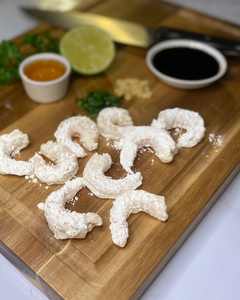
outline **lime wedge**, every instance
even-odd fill
[[[112,62],[115,56],[115,46],[113,42],[106,32],[96,27],[88,25],[81,25],[70,30],[61,38],[60,43],[60,52],[64,57],[68,59],[71,65],[73,70],[81,74],[86,75],[94,75],[102,72],[108,68]]]

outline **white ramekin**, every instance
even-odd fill
[[[19,67],[19,73],[26,93],[30,99],[38,103],[50,103],[55,102],[62,99],[66,94],[68,89],[71,70],[71,66],[67,59],[62,56],[58,54],[50,53],[37,53],[39,54],[34,54],[28,57],[22,61]],[[25,75],[24,71],[27,66],[31,63],[38,60],[46,60],[50,59],[61,62],[66,68],[66,72],[60,77],[54,80],[46,81],[38,81],[32,80]]]
[[[186,89],[193,89],[202,88],[209,85],[217,80],[222,77],[225,73],[227,69],[227,62],[225,58],[222,53],[213,47],[205,43],[192,40],[176,39],[175,40],[171,40],[160,42],[156,44],[148,50],[146,57],[146,62],[148,67],[156,76],[158,78],[163,82],[169,85],[177,88]],[[219,65],[219,69],[217,74],[209,78],[200,80],[183,80],[168,76],[156,69],[153,63],[153,59],[156,54],[161,51],[166,49],[173,48],[177,48],[182,47],[200,50],[210,55],[215,58]]]

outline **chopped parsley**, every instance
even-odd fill
[[[49,32],[47,32],[41,35],[37,34],[27,34],[25,35],[22,43],[25,44],[29,44],[34,48],[36,52],[50,52],[59,53],[59,40],[55,38],[51,37]]]
[[[19,48],[16,43],[15,43],[11,41],[5,41],[4,39],[0,45],[0,83],[3,83],[8,84],[16,80],[19,80],[20,78],[18,71],[18,68],[21,62],[24,58],[24,57],[20,52]]]
[[[121,101],[124,97],[122,96],[118,98],[116,97],[112,94],[108,92],[103,90],[100,90],[96,92],[89,92],[89,94],[85,97],[76,99],[77,104],[85,110],[88,116],[93,117],[97,117],[100,111],[104,108],[109,107],[114,107],[112,106],[118,107],[121,105]]]

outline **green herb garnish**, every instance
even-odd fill
[[[3,41],[0,45],[0,83],[3,83],[8,84],[14,81],[15,80],[19,80],[20,78],[18,71],[18,69],[19,65],[24,58],[24,57],[20,52],[19,48],[16,43],[15,43],[11,41]]]
[[[99,112],[104,108],[109,107],[114,107],[112,106],[118,107],[121,105],[121,101],[124,97],[122,96],[118,98],[116,97],[112,94],[108,92],[103,90],[100,90],[96,92],[89,92],[88,96],[81,98],[76,99],[77,103],[81,107],[86,111],[88,116],[93,117],[97,117]]]
[[[59,53],[59,40],[55,38],[51,37],[49,32],[47,32],[41,35],[37,34],[29,34],[25,35],[25,36],[22,43],[25,44],[30,44],[36,51],[37,52],[50,52]]]
[[[7,84],[13,83],[15,81],[20,79],[18,69],[21,62],[25,57],[20,51],[19,47],[15,42],[9,41],[2,41],[0,44],[0,83]],[[59,53],[59,40],[55,38],[50,37],[49,32],[42,35],[32,34],[27,34],[24,38],[22,44],[29,44],[33,47],[36,52],[52,52]]]

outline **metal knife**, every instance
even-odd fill
[[[48,10],[44,10],[33,8],[21,7],[21,9],[31,15],[48,22],[58,27],[63,28],[68,30],[82,24],[87,24],[96,26],[106,31],[115,42],[146,48],[160,41],[171,39],[189,39],[201,41],[211,45],[221,51],[225,56],[236,56],[240,57],[240,42],[208,35],[190,32],[167,27],[161,27],[157,29],[150,28],[137,23],[103,16],[84,12],[63,12]]]

